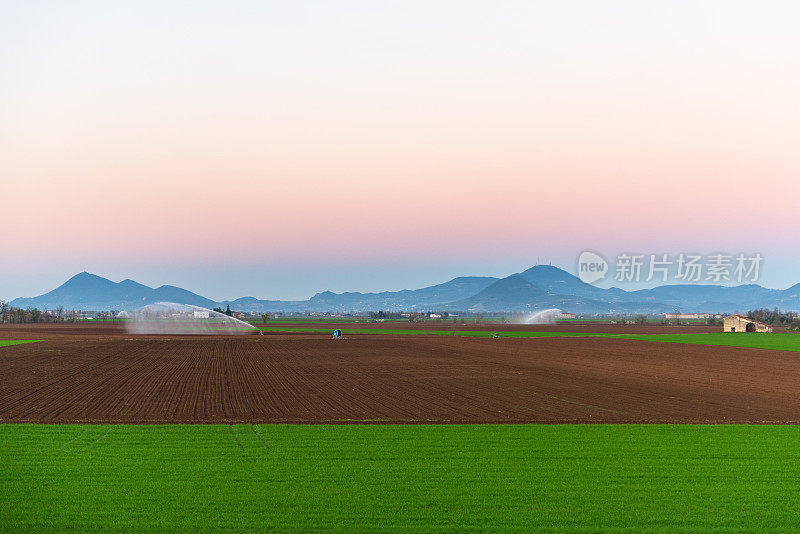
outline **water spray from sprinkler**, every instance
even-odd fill
[[[556,308],[552,308],[533,313],[523,318],[522,323],[525,324],[555,324],[563,312]]]
[[[228,315],[194,305],[166,302],[157,302],[133,311],[122,312],[117,316],[125,319],[126,330],[132,334],[151,334],[208,335],[221,334],[221,335],[262,333],[259,329],[248,323]]]

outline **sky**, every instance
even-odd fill
[[[579,252],[590,248],[611,257],[619,253],[761,253],[764,257],[761,284],[782,289],[800,281],[800,250],[796,244],[800,73],[800,4],[795,2],[567,1],[160,2],[12,1],[0,3],[0,298],[40,295],[84,269],[117,281],[128,277],[149,285],[175,284],[212,298],[306,298],[319,291],[388,290],[423,287],[461,275],[507,276],[542,261],[574,271]]]

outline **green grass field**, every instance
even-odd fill
[[[494,529],[594,531],[599,530],[657,531],[664,530],[793,531],[800,522],[798,495],[800,479],[800,429],[793,426],[581,425],[248,425],[183,425],[161,426],[95,425],[5,425],[0,427],[0,526],[4,531],[263,529],[378,531]]]
[[[0,347],[9,346],[27,343],[34,343],[42,340],[0,340]]]
[[[299,317],[285,317],[269,318],[266,325],[294,324],[299,323],[323,323],[327,324],[342,323],[368,323],[372,321],[372,317],[364,316],[340,317],[317,316]],[[418,323],[445,324],[469,324],[467,323],[479,324],[502,321],[503,317],[497,316],[482,316],[481,318],[471,317],[457,317],[457,319],[444,320],[419,318]],[[246,321],[258,325],[265,325],[260,318],[251,318]],[[388,323],[406,321],[408,319],[384,319]]]
[[[366,322],[370,321],[370,317],[335,317],[313,316],[311,317],[273,317],[267,320],[267,324],[282,324],[305,323],[343,323]],[[261,318],[250,318],[246,322],[261,324],[263,324]]]
[[[661,342],[738,347],[793,351],[800,351],[800,335],[793,333],[740,333],[721,332],[717,333],[681,334],[653,334],[645,335],[627,334],[617,336],[630,339]]]
[[[578,337],[599,337],[661,342],[739,347],[792,351],[800,351],[800,335],[793,333],[729,333],[725,332],[690,334],[619,334],[580,332],[500,331],[501,337],[508,338]],[[452,330],[374,329],[342,328],[343,334],[426,335],[458,336],[467,337],[490,337],[493,332],[486,331]],[[296,333],[331,333],[331,328],[322,328],[267,326],[260,329],[266,331]]]
[[[431,335],[473,337],[488,337],[492,336],[492,331],[448,330],[401,329],[391,328],[341,328],[343,334],[372,334],[395,335]],[[595,336],[604,334],[561,332],[536,332],[517,331],[503,333],[504,337],[557,337],[580,336]],[[323,328],[315,327],[271,326],[261,326],[260,329],[266,332],[307,333],[332,333],[332,329],[328,327]]]

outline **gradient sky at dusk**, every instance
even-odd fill
[[[129,277],[150,285],[175,284],[213,298],[305,298],[320,290],[377,290],[421,287],[460,275],[509,275],[544,260],[574,271],[575,256],[586,247],[605,252],[760,252],[765,256],[762,285],[783,288],[800,281],[800,249],[797,245],[800,95],[800,4],[793,2],[433,2],[59,2],[11,1],[0,5],[0,199],[4,211],[0,232],[0,299],[46,292],[82,269],[118,280]]]

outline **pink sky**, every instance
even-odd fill
[[[17,2],[0,24],[9,46],[0,57],[2,107],[0,111],[0,193],[7,222],[0,230],[4,252],[15,259],[0,270],[0,297],[15,297],[69,276],[74,266],[118,275],[181,283],[180,268],[165,271],[163,266],[216,262],[263,272],[298,264],[325,266],[365,263],[394,274],[363,279],[365,286],[393,288],[397,283],[434,283],[433,274],[504,274],[529,267],[538,256],[568,263],[584,247],[605,251],[762,251],[773,256],[772,285],[794,282],[792,238],[797,202],[791,191],[800,169],[795,130],[800,114],[795,102],[800,85],[796,4],[775,3],[770,11],[735,3],[614,3],[601,7],[593,3],[462,4],[348,3],[342,5],[245,3],[234,11],[217,2],[180,5],[36,4]],[[257,296],[305,296],[323,288],[363,289],[324,278],[304,284],[252,285]],[[208,275],[209,292],[229,296],[222,265],[218,276]],[[390,266],[399,262],[415,273],[398,281]],[[740,225],[734,236],[724,225]]]

